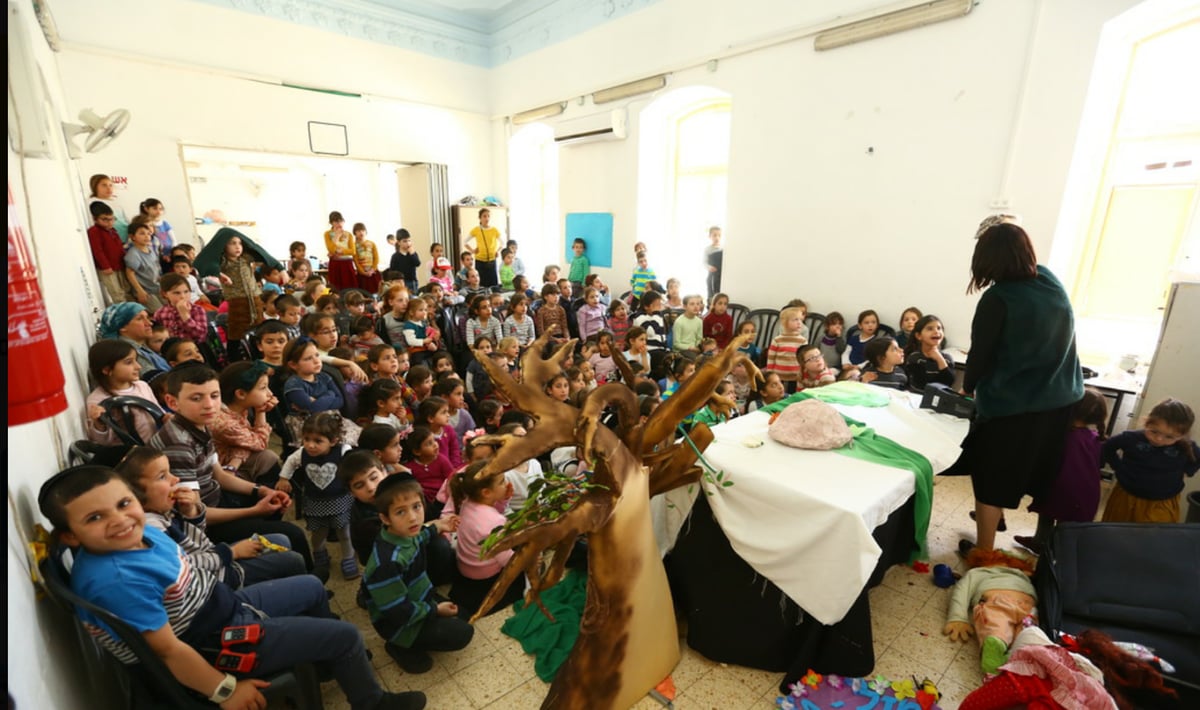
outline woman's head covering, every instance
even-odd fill
[[[135,318],[139,313],[146,310],[144,305],[134,302],[124,302],[109,306],[102,315],[100,323],[100,334],[102,338],[115,338],[120,337],[119,331]]]
[[[979,225],[976,232],[975,237],[977,239],[986,231],[990,228],[997,225],[1007,223],[1019,224],[1020,220],[1017,216],[1005,213],[994,214],[984,218]]]

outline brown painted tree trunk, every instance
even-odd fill
[[[588,594],[579,636],[566,662],[561,667],[541,708],[558,710],[630,708],[673,671],[681,655],[673,605],[665,572],[652,531],[648,471],[627,453],[614,462],[614,471],[625,472],[622,493],[607,524],[588,535]]]

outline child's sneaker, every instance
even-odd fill
[[[430,671],[433,665],[433,658],[427,653],[422,651],[398,647],[388,642],[385,646],[387,652],[405,672],[412,674],[420,674]]]
[[[351,580],[360,577],[360,571],[356,559],[351,557],[341,560],[341,571],[344,580]]]

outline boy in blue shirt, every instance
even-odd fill
[[[473,637],[474,627],[457,617],[457,605],[437,598],[428,571],[435,535],[456,530],[458,526],[458,515],[436,519],[426,526],[421,484],[409,473],[395,473],[379,481],[375,489],[374,504],[383,526],[367,561],[362,582],[368,593],[367,606],[373,626],[386,642],[385,649],[405,672],[416,674],[427,672],[433,667],[427,650],[450,651],[465,648]]]
[[[175,542],[163,532],[145,526],[145,513],[132,490],[111,468],[86,464],[64,470],[43,484],[38,497],[39,507],[63,543],[77,548],[70,582],[74,593],[120,617],[137,631],[180,683],[225,708],[264,707],[266,702],[260,691],[268,682],[221,672],[212,665],[221,647],[221,633],[226,626],[259,625],[264,635],[248,649],[256,654],[255,666],[246,675],[262,676],[306,662],[327,664],[354,710],[419,710],[426,705],[423,693],[386,693],[380,687],[371,668],[361,635],[352,624],[332,618],[323,585],[311,575],[295,576],[234,590],[209,571],[194,567]],[[136,656],[102,621],[81,609],[78,614],[100,644],[125,663],[136,663]]]

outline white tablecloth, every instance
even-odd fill
[[[804,610],[825,625],[842,620],[866,584],[882,552],[871,533],[914,494],[914,475],[909,471],[851,458],[834,452],[800,450],[778,444],[767,435],[768,415],[757,411],[713,428],[716,439],[704,453],[710,464],[734,484],[728,487],[707,486],[710,506],[735,551],[758,572],[772,581]],[[969,424],[964,420],[918,408],[920,396],[891,391],[892,402],[885,408],[834,405],[839,411],[874,428],[880,434],[927,457],[935,474],[948,468],[957,458]],[[663,553],[671,547],[701,486],[666,493],[654,500],[656,534]],[[749,437],[765,442],[759,448],[749,448],[742,442]]]

